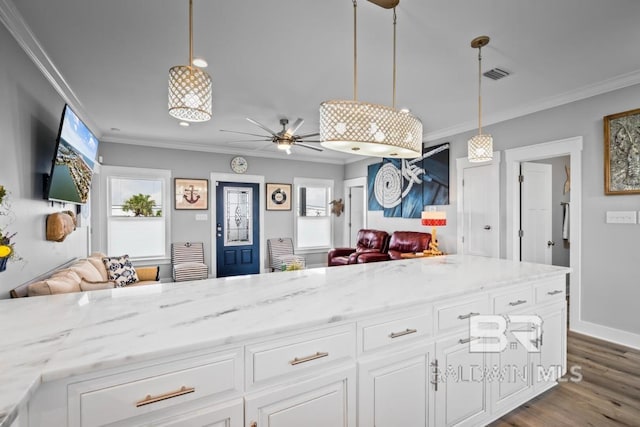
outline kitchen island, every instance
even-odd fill
[[[297,425],[303,415],[307,425],[413,425],[482,424],[500,416],[554,385],[566,366],[566,325],[565,278],[568,268],[461,255],[446,256],[166,284],[0,301],[1,336],[0,353],[0,426],[135,424],[182,425],[214,424],[251,427]],[[469,352],[469,319],[480,314],[506,314],[539,315],[544,321],[537,352],[514,350],[491,354]],[[443,375],[443,366],[481,370],[489,366],[510,366],[516,362],[526,366],[543,366],[543,378],[531,371],[518,381],[492,382],[483,377],[468,382]],[[447,394],[456,393],[462,403],[447,404]]]

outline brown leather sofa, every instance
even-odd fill
[[[391,236],[387,253],[371,253],[363,254],[357,258],[357,263],[364,263],[402,259],[402,253],[411,253],[422,252],[429,247],[431,240],[431,233],[407,231],[396,231]]]
[[[328,266],[337,266],[341,265],[354,264],[358,263],[358,258],[364,254],[377,253],[384,253],[388,250],[389,234],[385,231],[369,229],[362,229],[358,231],[357,240],[356,248],[335,248],[330,250],[328,254]]]

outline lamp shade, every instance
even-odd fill
[[[468,160],[471,162],[483,162],[492,160],[493,144],[493,139],[491,135],[487,134],[478,134],[471,138],[468,142]]]
[[[421,221],[422,225],[427,226],[435,227],[440,226],[446,226],[447,223],[446,218],[446,211],[423,211],[422,214]]]
[[[321,103],[320,108],[320,138],[322,146],[329,149],[359,155],[378,157],[411,158],[419,157],[422,153],[422,135],[423,129],[422,122],[411,113],[397,110],[387,106],[356,101],[346,100],[334,100]]]
[[[175,66],[170,69],[169,76],[169,85],[168,104],[169,114],[178,119],[190,122],[202,122],[211,119],[212,113],[212,84],[210,76],[204,71],[194,66]]]

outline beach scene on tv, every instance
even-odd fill
[[[87,203],[98,142],[94,136],[79,118],[75,115],[68,105],[65,110],[57,151],[50,179],[49,199],[81,204]]]

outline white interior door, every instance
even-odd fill
[[[521,260],[526,261],[547,264],[552,264],[552,252],[554,243],[552,239],[552,166],[547,164],[523,162],[521,166],[521,237]]]
[[[364,228],[365,223],[364,218],[365,213],[364,208],[364,186],[356,186],[350,187],[349,200],[348,199],[349,206],[349,218],[347,218],[349,230],[349,247],[355,247],[357,240],[357,234],[360,229]]]
[[[462,185],[463,193],[462,231],[463,235],[463,252],[468,254],[492,257],[499,257],[499,207],[498,196],[499,188],[494,188],[494,165],[484,165],[464,168]]]

